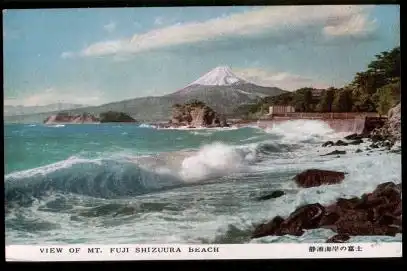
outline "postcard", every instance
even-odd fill
[[[361,258],[402,256],[402,220],[400,60],[400,7],[396,5],[322,5],[294,6],[240,6],[7,9],[3,11],[4,69],[4,186],[6,261],[73,261],[229,259]]]

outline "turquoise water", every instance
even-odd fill
[[[210,138],[206,132],[193,132],[182,130],[160,130],[148,128],[140,128],[136,125],[102,125],[67,125],[63,126],[27,125],[17,125],[5,125],[5,174],[9,173],[42,166],[60,161],[79,154],[83,157],[92,158],[97,158],[105,155],[123,152],[133,155],[175,151],[192,148],[198,148],[202,145],[215,141],[220,141],[235,144],[254,135],[256,131],[250,128],[236,130],[211,132]],[[271,136],[266,134],[257,139],[266,139]]]
[[[344,134],[337,134],[323,123],[316,121],[293,121],[263,130],[256,127],[217,129],[170,130],[128,124],[78,125],[58,125],[54,126],[13,124],[5,125],[5,197],[7,201],[6,224],[6,243],[212,243],[282,242],[323,242],[334,233],[326,229],[310,231],[300,237],[267,237],[250,241],[250,234],[254,226],[277,215],[287,215],[302,203],[328,203],[340,196],[358,196],[373,189],[377,184],[387,181],[401,182],[401,155],[379,150],[368,155],[361,153],[356,154],[352,148],[360,148],[364,146],[339,147],[347,150],[348,154],[338,158],[319,156],[324,152],[333,151],[329,148],[321,148],[321,143],[329,139],[341,138]],[[315,167],[349,172],[347,179],[343,184],[299,190],[292,181],[292,177],[302,170]],[[287,192],[284,197],[261,202],[255,200],[258,196],[276,189],[282,189]],[[401,241],[401,235],[394,237],[354,237],[355,242],[361,239],[388,241]]]

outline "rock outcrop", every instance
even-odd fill
[[[228,126],[226,119],[220,116],[211,108],[202,102],[198,101],[194,101],[182,105],[178,104],[174,104],[170,122],[171,126],[186,126],[191,128],[204,127],[224,127]]]
[[[343,242],[347,240],[352,236],[361,235],[365,236],[370,235],[383,235],[394,236],[398,233],[402,233],[402,212],[401,189],[400,184],[396,184],[392,182],[379,184],[372,193],[363,194],[360,198],[356,197],[348,199],[338,198],[334,204],[327,206],[323,206],[318,203],[304,205],[298,208],[285,219],[281,216],[277,216],[267,223],[257,226],[252,234],[252,238],[257,238],[270,235],[292,235],[299,236],[303,234],[304,230],[320,228],[325,228],[330,229],[338,234],[328,239],[327,242]]]
[[[401,103],[399,103],[399,104],[389,110],[388,114],[387,119],[381,127],[375,129],[370,133],[370,137],[374,143],[375,142],[390,141],[394,143],[394,142],[402,140],[401,139]]]
[[[58,114],[50,116],[44,120],[44,124],[61,124],[66,123],[66,124],[70,123],[74,124],[95,123],[99,123],[99,119],[93,115],[88,113],[77,114],[75,115],[71,115],[67,113],[58,113]]]
[[[369,137],[369,136],[373,131],[382,127],[386,123],[387,119],[388,118],[382,117],[366,117],[365,119],[364,128],[361,134],[362,134],[363,137]]]
[[[285,195],[285,192],[281,190],[277,190],[275,191],[274,191],[268,194],[263,195],[257,198],[258,201],[269,200],[267,199],[277,198],[282,196]]]
[[[307,188],[312,187],[323,185],[331,184],[335,184],[339,183],[343,181],[345,177],[346,172],[342,172],[323,170],[314,169],[310,169],[295,175],[294,179],[296,183],[299,187]]]

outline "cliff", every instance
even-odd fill
[[[172,113],[170,123],[171,126],[177,126],[200,127],[223,127],[228,126],[225,118],[220,116],[211,108],[204,103],[199,101],[194,101],[183,105],[175,104],[172,109]]]

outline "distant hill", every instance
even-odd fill
[[[186,103],[192,100],[198,100],[203,102],[220,114],[227,116],[233,114],[237,106],[243,105],[249,103],[257,103],[263,98],[278,95],[287,92],[279,88],[259,86],[236,76],[229,67],[217,67],[201,77],[184,88],[173,93],[167,95],[156,97],[145,97],[105,104],[100,106],[86,107],[78,109],[61,110],[64,112],[75,114],[86,112],[96,115],[106,111],[118,111],[126,113],[138,120],[143,121],[159,121],[168,120],[171,114],[172,106],[177,103],[181,104]],[[9,117],[5,118],[5,122],[42,122],[52,111],[47,114],[39,114]]]
[[[7,105],[4,106],[4,116],[10,116],[23,115],[32,114],[62,110],[67,110],[71,109],[87,107],[88,105],[77,104],[65,103],[54,103],[56,104],[52,104],[40,106],[25,106],[19,105],[15,106]]]

